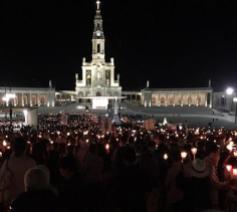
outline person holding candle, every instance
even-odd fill
[[[208,164],[210,170],[209,179],[209,194],[210,198],[211,206],[213,209],[218,209],[220,208],[219,193],[222,190],[226,190],[228,189],[230,185],[230,181],[221,181],[217,173],[217,167],[219,162],[220,156],[219,150],[218,146],[214,143],[210,143],[207,149],[208,153],[208,155],[205,160],[206,160],[207,166]]]
[[[180,211],[183,209],[183,200],[184,196],[183,189],[183,179],[181,175],[183,171],[183,164],[181,160],[181,154],[179,150],[180,149],[174,149],[171,154],[173,157],[173,162],[169,170],[168,171],[165,183],[165,185],[167,193],[167,208],[173,212]]]

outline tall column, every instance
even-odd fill
[[[29,94],[26,93],[26,105],[29,106]]]
[[[21,93],[21,104],[23,108],[24,106],[24,95],[25,94]]]
[[[40,99],[40,94],[37,94],[38,107],[41,106]]]
[[[17,94],[16,96],[13,100],[14,107],[16,107],[16,103],[18,96],[17,98]]]
[[[31,93],[29,94],[30,98],[30,107],[32,107],[32,94]]]

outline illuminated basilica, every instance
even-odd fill
[[[101,11],[101,4],[100,0],[96,0],[96,12],[94,20],[94,29],[92,39],[92,60],[88,61],[84,57],[82,61],[82,74],[75,73],[75,91],[55,91],[50,80],[49,88],[0,88],[0,105],[8,105],[10,102],[13,107],[59,107],[66,104],[75,103],[85,103],[93,109],[107,109],[109,104],[110,103],[116,100],[139,104],[140,105],[146,107],[188,106],[215,108],[229,108],[231,103],[228,99],[224,92],[213,92],[210,81],[208,86],[203,88],[167,88],[163,89],[159,88],[150,88],[149,81],[147,83],[146,87],[140,91],[135,92],[127,91],[122,91],[122,87],[120,85],[120,76],[115,74],[115,62],[113,57],[108,61],[106,61],[105,50],[105,36],[103,28],[103,21]],[[7,98],[14,95],[14,98]]]

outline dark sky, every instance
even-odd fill
[[[121,76],[121,84],[125,90],[143,88],[147,79],[150,79],[152,87],[187,87],[204,86],[208,85],[208,79],[212,79],[214,88],[221,89],[230,84],[237,87],[237,18],[236,5],[227,0],[223,1],[207,0],[166,0],[162,1],[154,0],[137,1],[133,0],[102,0],[103,4],[104,30],[107,39],[106,46],[107,58],[115,56],[116,70]],[[95,8],[94,0],[66,0],[62,1],[46,0],[37,1],[29,0],[3,0],[0,4],[0,32],[1,36],[0,45],[0,84],[14,86],[46,86],[50,78],[57,89],[74,89],[74,76],[75,72],[81,73],[81,67],[82,57],[90,58],[91,52],[91,41],[93,26],[93,19]]]

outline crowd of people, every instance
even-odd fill
[[[196,211],[215,210],[232,212],[237,211],[237,131],[224,129],[204,128],[191,128],[181,125],[174,126],[157,124],[153,126],[138,120],[126,117],[120,125],[108,124],[109,117],[106,122],[87,114],[78,117],[66,125],[58,124],[42,126],[36,131],[30,127],[25,127],[18,131],[9,132],[0,127],[0,195],[1,211],[11,211],[16,212],[25,211],[29,212],[76,211],[89,212],[93,211],[114,212],[159,212]]]

